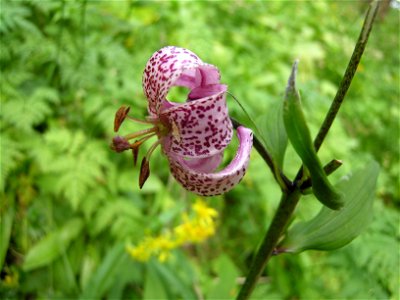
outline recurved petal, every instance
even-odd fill
[[[209,97],[191,101],[180,105],[177,105],[161,113],[160,118],[161,122],[170,128],[171,134],[165,137],[163,144],[164,152],[168,153],[171,152],[175,155],[191,158],[203,158],[212,156],[224,150],[231,140],[233,132],[232,125],[228,115],[225,97],[226,85],[219,85],[219,92]]]
[[[218,195],[227,192],[240,182],[244,175],[248,166],[252,144],[253,135],[251,130],[242,126],[237,128],[237,133],[240,143],[236,156],[226,168],[216,173],[210,173],[198,172],[190,168],[187,164],[185,160],[179,157],[169,157],[171,172],[178,182],[186,189],[200,195],[209,196]]]
[[[185,160],[185,165],[192,170],[196,172],[210,173],[211,172],[215,171],[221,163],[223,158],[223,154],[222,152],[214,155],[210,157],[202,158],[195,158],[187,160]]]
[[[143,87],[145,95],[149,102],[148,108],[150,113],[154,114],[158,114],[162,101],[165,100],[171,86],[184,86],[193,89],[199,86],[214,84],[219,82],[220,76],[218,69],[214,66],[202,62],[200,58],[192,52],[186,49],[170,46],[161,49],[152,55],[145,68],[143,76]]]

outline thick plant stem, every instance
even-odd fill
[[[299,187],[295,186],[287,192],[284,192],[277,211],[251,266],[245,281],[237,297],[238,300],[248,299],[254,289],[259,278],[263,271],[291,217],[297,204],[300,199],[301,195]],[[314,142],[314,147],[318,150],[322,144],[342,104],[356,71],[362,56],[378,10],[379,2],[375,0],[371,4],[367,12],[361,32],[352,55],[340,84],[336,95]],[[302,174],[302,168],[300,168],[294,183],[299,184],[298,180],[301,180]]]
[[[268,230],[253,262],[252,266],[244,284],[238,295],[237,299],[241,300],[244,299],[248,299],[253,290],[258,279],[263,271],[277,244],[292,215],[293,212],[301,196],[299,189],[294,189],[287,194],[283,194],[278,208]]]

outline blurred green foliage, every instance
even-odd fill
[[[0,295],[2,299],[23,298],[208,298],[234,298],[256,248],[272,217],[279,199],[279,189],[258,154],[254,151],[248,173],[241,184],[226,195],[209,199],[209,204],[217,208],[221,216],[217,235],[207,243],[175,251],[170,260],[163,264],[153,260],[144,265],[129,258],[123,246],[127,243],[137,244],[148,232],[156,233],[175,224],[196,197],[184,191],[171,177],[166,161],[158,151],[151,161],[151,176],[142,191],[137,188],[138,170],[133,168],[129,154],[118,155],[108,150],[115,110],[123,104],[131,105],[135,116],[142,118],[146,115],[146,102],[142,92],[141,77],[146,62],[153,52],[166,45],[186,47],[220,68],[223,81],[255,119],[264,115],[281,100],[293,60],[300,58],[299,86],[312,134],[316,133],[333,97],[361,27],[366,7],[364,1],[317,1],[313,2],[281,1],[252,2],[242,1],[205,2],[87,1],[2,1],[0,6],[1,124],[1,207],[0,254],[1,272]],[[399,170],[399,11],[388,9],[379,14],[363,59],[339,117],[320,152],[323,164],[334,158],[344,160],[344,166],[331,177],[337,179],[372,157],[381,164],[374,219],[368,230],[348,246],[333,252],[305,252],[299,255],[281,255],[272,259],[253,297],[302,299],[319,298],[397,298],[399,277]],[[320,204],[305,197],[297,211],[298,220],[308,219],[319,210]],[[292,177],[301,163],[289,146],[284,168]],[[247,118],[232,99],[228,99],[231,114],[246,124]],[[228,161],[235,154],[233,147],[224,158]]]

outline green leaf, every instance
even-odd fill
[[[138,299],[141,294],[141,290],[132,291],[131,289],[132,283],[143,282],[143,264],[134,260],[128,255],[119,266],[118,268],[118,272],[114,281],[103,298],[104,299]],[[124,292],[129,291],[129,297],[124,296]]]
[[[93,235],[98,235],[106,230],[112,233],[117,238],[123,240],[126,238],[134,238],[142,236],[142,232],[136,229],[142,226],[143,218],[139,209],[131,202],[124,199],[115,199],[117,200],[105,204],[98,208],[96,215],[92,219],[93,222],[91,228]]]
[[[364,230],[372,218],[372,206],[375,195],[375,189],[379,171],[379,165],[375,162],[371,162],[367,167],[356,172],[347,179],[340,182],[337,187],[344,195],[344,206],[341,210],[336,211],[323,207],[319,213],[312,220],[296,224],[289,231],[279,248],[286,252],[293,252],[297,253],[308,249],[323,250],[333,250],[344,246],[349,243]]]
[[[61,257],[52,263],[49,268],[53,274],[52,275],[53,284],[55,289],[61,290],[65,294],[72,295],[75,299],[79,289],[76,280],[70,261],[69,256],[74,254],[74,250],[72,248],[68,253],[68,255],[61,255]]]
[[[72,132],[65,129],[52,129],[46,133],[40,143],[46,143],[50,147],[42,147],[38,145],[32,150],[32,154],[43,172],[58,177],[54,184],[54,191],[63,196],[70,202],[72,208],[77,209],[86,198],[91,189],[97,189],[102,187],[105,183],[105,175],[104,168],[106,168],[108,163],[107,156],[107,148],[103,143],[93,140],[81,131]]]
[[[209,293],[207,293],[207,299],[229,299],[233,298],[236,294],[236,279],[240,274],[231,259],[226,255],[221,255],[215,262],[215,270],[218,276],[218,277]]]
[[[342,195],[335,190],[328,180],[327,176],[324,171],[313,145],[310,132],[307,125],[301,106],[300,96],[295,86],[295,79],[297,68],[297,62],[294,63],[286,91],[283,116],[284,118],[284,123],[288,137],[293,147],[302,160],[303,163],[309,171],[312,182],[313,191],[318,200],[323,204],[332,209],[340,209],[343,205]]]
[[[0,207],[0,262],[0,269],[3,269],[3,264],[5,259],[9,244],[11,235],[12,226],[14,218],[14,210],[10,205],[7,209],[7,207]],[[5,204],[9,201],[4,201]],[[12,199],[10,202],[13,201]]]
[[[150,262],[150,263],[147,264],[145,284],[144,287],[144,299],[168,299],[168,295],[163,284],[159,275],[156,268],[156,264]]]
[[[169,266],[159,263],[154,262],[154,266],[157,271],[159,277],[163,283],[166,291],[171,299],[177,299],[176,295],[183,299],[193,299],[197,298],[196,295],[188,283],[184,281],[184,278],[181,278],[178,274],[176,267]]]
[[[46,118],[52,114],[52,104],[58,103],[59,101],[58,95],[56,91],[50,88],[39,87],[32,91],[23,91],[21,88],[16,91],[17,95],[9,95],[5,96],[6,101],[2,105],[3,115],[5,122],[24,132],[30,133],[33,126],[43,122]]]
[[[283,121],[283,101],[279,101],[271,105],[267,113],[261,116],[257,120],[257,124],[263,141],[266,147],[270,153],[273,159],[282,170],[284,158],[288,140]]]
[[[34,246],[30,250],[27,255],[24,262],[23,267],[24,271],[29,271],[47,265],[52,262],[66,251],[71,241],[79,235],[83,228],[83,222],[80,218],[76,218],[69,221],[61,228],[54,231],[50,233]]]
[[[102,263],[95,272],[86,286],[81,295],[80,299],[100,299],[104,294],[114,283],[117,277],[116,276],[121,265],[123,265],[126,260],[129,259],[126,253],[124,243],[119,243],[114,246],[107,254]]]
[[[0,191],[4,191],[5,187],[5,183],[9,173],[17,166],[18,162],[23,156],[20,150],[20,145],[6,134],[2,132],[0,134],[1,147],[0,160]]]

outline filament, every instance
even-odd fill
[[[161,143],[161,139],[158,140],[151,146],[146,154],[146,158],[148,162],[150,159],[150,157],[154,151]]]
[[[159,130],[158,127],[152,127],[152,128],[141,130],[134,133],[129,134],[123,137],[127,140],[128,140],[141,136],[146,135],[152,133],[151,136],[155,135],[158,131]]]
[[[132,144],[131,143],[131,148],[139,147],[142,143],[146,141],[152,137],[156,135],[153,133],[148,135],[147,135],[136,141]]]
[[[143,120],[135,118],[130,116],[126,116],[126,118],[134,122],[142,124],[154,124],[155,122],[153,121]]]

